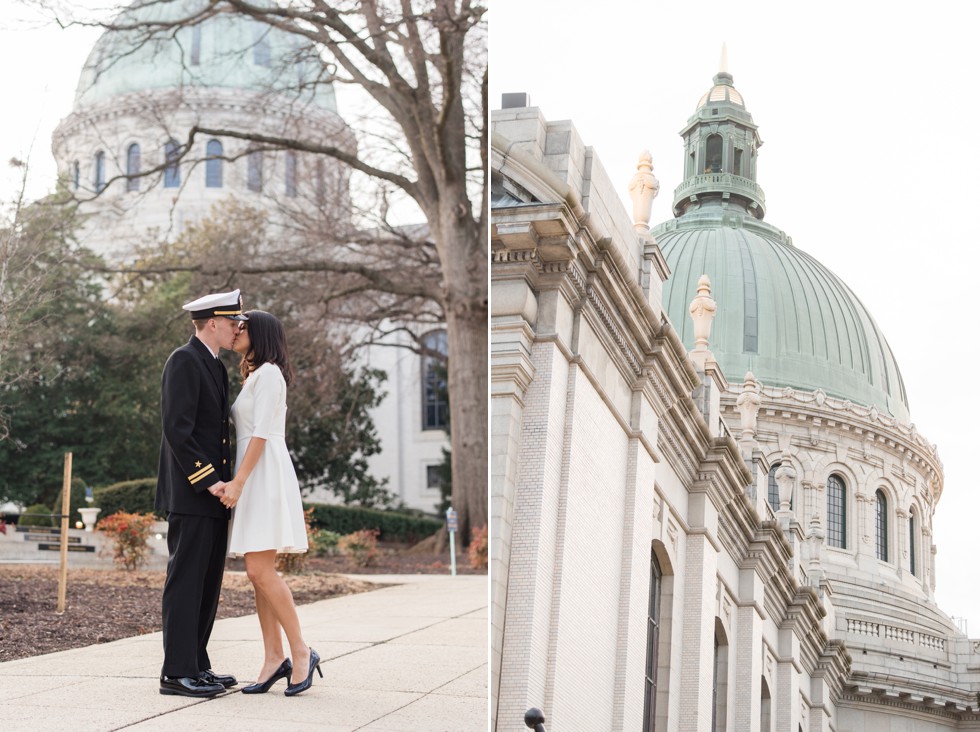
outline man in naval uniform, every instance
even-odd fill
[[[226,554],[229,512],[218,499],[224,484],[232,478],[229,421],[228,374],[217,355],[222,347],[230,350],[240,321],[248,320],[242,313],[241,292],[237,291],[207,295],[183,306],[192,320],[196,331],[187,344],[172,352],[163,370],[161,405],[163,437],[161,446],[155,508],[167,514],[169,558],[162,602],[164,658],[160,682],[160,694],[211,697],[238,683],[235,678],[213,672],[206,648],[212,630],[219,599]]]

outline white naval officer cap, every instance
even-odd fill
[[[192,320],[220,317],[241,321],[247,321],[248,317],[242,314],[242,300],[239,288],[230,292],[211,294],[203,296],[182,306],[184,310],[189,312]]]

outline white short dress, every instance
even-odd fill
[[[240,465],[252,437],[266,438],[265,449],[245,484],[240,498],[232,513],[228,552],[229,556],[237,557],[249,552],[273,550],[284,553],[301,553],[308,549],[301,495],[296,474],[285,442],[286,399],[287,387],[279,366],[266,362],[249,375],[231,410],[231,416],[236,428],[237,446],[236,465]]]

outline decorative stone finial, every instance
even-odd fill
[[[704,357],[709,353],[708,348],[711,324],[717,310],[717,305],[711,296],[711,284],[707,275],[702,275],[698,282],[697,294],[691,303],[689,310],[694,324],[695,345],[691,355],[703,365]]]
[[[736,410],[740,413],[742,436],[742,440],[752,440],[757,427],[757,417],[761,402],[761,397],[759,393],[759,384],[750,370],[746,373],[744,389],[736,401]]]
[[[722,46],[719,73],[729,73],[728,64],[727,43],[723,42]]]
[[[791,510],[791,505],[793,489],[797,474],[789,461],[785,457],[785,452],[784,457],[781,462],[780,466],[776,471],[774,477],[778,487],[780,507],[779,508],[780,512],[787,512]]]
[[[640,155],[637,165],[637,171],[631,180],[628,188],[633,204],[633,211],[634,225],[637,230],[643,232],[648,232],[652,206],[653,201],[659,193],[659,181],[652,172],[652,156],[648,150],[644,150]]]

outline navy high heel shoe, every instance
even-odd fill
[[[293,696],[302,692],[311,687],[313,679],[313,673],[315,669],[323,679],[323,673],[319,666],[320,658],[316,651],[311,648],[310,651],[311,652],[308,676],[302,681],[295,684],[289,684],[285,692],[285,696]]]
[[[258,682],[244,687],[240,690],[244,694],[255,694],[266,693],[279,679],[286,678],[288,679],[291,675],[292,669],[292,664],[289,658],[286,658],[274,673],[265,682]]]

